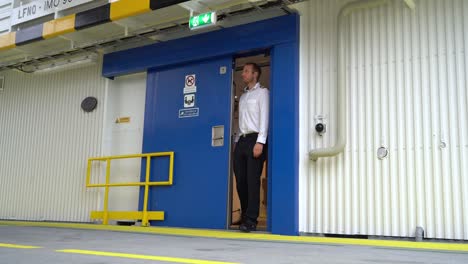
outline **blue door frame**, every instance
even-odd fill
[[[298,187],[299,119],[299,15],[294,14],[275,18],[184,38],[104,55],[102,75],[108,78],[162,67],[179,65],[256,50],[270,48],[271,54],[270,132],[269,139],[270,149],[268,178],[269,182],[268,191],[269,200],[268,213],[269,231],[275,234],[292,235],[298,235]],[[147,100],[145,116],[154,108],[151,100]],[[150,140],[143,138],[143,152],[147,148],[144,143]],[[145,123],[145,129],[152,124]]]

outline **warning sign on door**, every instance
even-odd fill
[[[195,104],[195,94],[187,94],[185,95],[184,96],[184,107],[186,108],[193,107]]]
[[[184,94],[191,93],[195,93],[196,91],[196,76],[195,74],[185,75],[185,81]]]
[[[191,75],[186,75],[185,81],[185,85],[186,87],[190,87],[195,86],[196,76],[197,75],[193,74]]]
[[[190,108],[188,109],[179,109],[179,118],[183,118],[198,117],[199,115],[199,108]]]

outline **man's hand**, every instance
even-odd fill
[[[256,143],[253,149],[253,154],[254,158],[258,158],[262,154],[263,148],[263,144],[259,143]]]

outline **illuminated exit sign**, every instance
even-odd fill
[[[193,30],[209,26],[212,26],[216,24],[217,20],[216,12],[208,12],[210,13],[206,13],[191,17],[189,21],[189,28]]]

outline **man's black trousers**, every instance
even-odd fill
[[[266,160],[267,152],[267,145],[263,145],[263,150],[261,156],[257,158],[253,158],[253,149],[256,143],[258,134],[254,133],[255,134],[249,134],[245,136],[241,136],[235,147],[234,156],[234,164],[233,164],[236,181],[237,189],[241,205],[242,221],[247,221],[256,224],[259,215],[260,197],[260,180],[264,162]]]

